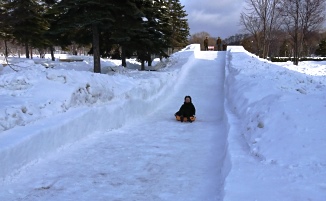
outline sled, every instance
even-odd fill
[[[195,121],[196,119],[196,117],[195,116],[191,116],[190,119],[191,121]],[[177,115],[175,115],[177,121],[180,121],[181,119],[181,117]],[[187,117],[182,117],[184,118],[183,121],[186,122],[187,122]]]

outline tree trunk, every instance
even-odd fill
[[[93,51],[94,67],[94,72],[97,73],[101,73],[100,58],[99,40],[99,34],[98,25],[96,24],[92,24],[92,28],[93,42],[92,47],[93,45]]]
[[[145,61],[144,59],[141,59],[141,70],[144,71],[145,69],[145,63],[144,65]]]
[[[30,58],[29,55],[29,49],[27,41],[25,44],[25,50],[26,58]]]
[[[121,48],[121,52],[122,66],[127,67],[126,60],[126,50],[124,45],[122,45]]]
[[[152,60],[150,54],[148,57],[148,61],[146,62],[148,62],[148,66],[152,66]]]
[[[4,40],[5,46],[5,56],[7,59],[8,55],[8,49],[7,42],[8,41]]]
[[[299,25],[299,2],[296,2],[296,9],[295,22],[294,22],[295,24],[294,33],[295,31],[294,36],[294,59],[293,63],[294,65],[298,65],[299,61],[299,46],[298,42],[299,43],[298,39]]]
[[[54,49],[52,45],[50,48],[51,58],[52,61],[55,61],[54,53]]]

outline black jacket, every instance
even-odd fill
[[[189,103],[184,102],[184,103],[180,108],[178,112],[177,111],[176,115],[183,116],[194,116],[196,112],[195,106],[194,106],[192,102],[187,102]]]

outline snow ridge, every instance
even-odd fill
[[[8,102],[7,106],[1,107],[0,115],[0,162],[1,166],[0,175],[3,179],[9,175],[14,175],[19,172],[20,168],[52,152],[60,147],[76,141],[94,132],[104,131],[118,128],[131,121],[136,121],[139,116],[146,115],[155,110],[159,104],[163,104],[162,99],[176,83],[181,72],[179,68],[174,67],[170,63],[184,62],[193,56],[193,51],[186,51],[182,53],[171,57],[165,67],[157,72],[146,72],[132,71],[110,75],[53,69],[46,69],[39,65],[33,66],[33,69],[27,69],[22,72],[6,74],[7,79],[2,80],[0,87],[4,88],[2,95],[10,94],[20,100],[25,98],[26,102]],[[55,87],[53,93],[49,92],[48,96],[44,96],[44,89]],[[90,122],[84,126],[78,122]],[[29,94],[39,94],[34,97],[30,97]],[[74,129],[74,135],[67,135]],[[88,84],[87,80],[91,80],[92,86]],[[68,95],[63,97],[60,92]],[[80,79],[85,80],[81,85]],[[44,102],[40,105],[36,105],[40,102]],[[103,124],[104,120],[108,124]]]

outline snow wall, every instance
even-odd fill
[[[239,74],[239,70],[233,67],[232,60],[233,57],[237,56],[237,54],[247,54],[247,51],[241,46],[229,46],[226,56],[225,77],[224,91],[225,97],[224,111],[225,113],[227,132],[227,138],[228,148],[227,155],[224,162],[224,169],[223,167],[225,177],[224,186],[224,200],[230,200],[230,195],[234,193],[234,187],[229,185],[228,177],[232,172],[232,163],[237,164],[238,159],[242,157],[243,150],[247,145],[240,141],[238,137],[237,137],[240,132],[235,125],[239,125],[239,118],[236,111],[239,109],[245,110],[248,100],[242,96],[243,91],[239,90],[235,85],[236,81],[235,77]]]
[[[181,75],[186,73],[187,67],[194,58],[194,51],[200,51],[200,44],[187,46],[180,54],[175,56],[181,58],[171,58],[172,62],[171,67],[167,67],[164,71],[165,75],[158,77],[159,81],[151,87],[151,90],[137,86],[135,86],[125,93],[125,98],[122,102],[120,98],[108,100],[106,104],[90,106],[84,106],[70,109],[66,112],[23,126],[13,128],[2,133],[0,137],[0,179],[6,180],[19,173],[24,166],[31,164],[64,146],[71,144],[88,135],[98,132],[104,132],[121,127],[130,121],[134,121],[141,116],[149,114],[157,108],[157,105],[163,105],[165,98],[171,95],[171,91],[177,86],[178,81]],[[180,62],[185,63],[182,68],[173,68],[173,62]],[[80,122],[88,122],[86,125]],[[180,61],[185,58],[187,60]]]
[[[0,142],[0,179],[6,180],[19,173],[24,166],[35,163],[38,160],[43,158],[62,147],[67,146],[91,134],[104,132],[121,127],[127,123],[136,119],[140,116],[146,115],[157,109],[157,105],[163,105],[165,98],[172,95],[171,91],[178,86],[178,79],[182,80],[187,73],[188,67],[196,57],[194,55],[196,51],[200,51],[200,44],[195,44],[185,48],[183,52],[179,53],[180,58],[174,58],[174,61],[186,63],[180,68],[167,67],[168,79],[165,74],[159,81],[159,85],[153,85],[154,89],[150,92],[143,88],[139,88],[136,86],[125,94],[127,98],[123,101],[120,99],[113,99],[100,106],[84,106],[71,109],[66,112],[33,123],[28,125],[11,129],[2,134]],[[226,149],[224,154],[225,160],[221,170],[224,180],[231,168],[228,146],[226,145]],[[227,116],[224,109],[224,123],[229,125]],[[227,67],[229,64],[229,54],[227,54],[226,63]],[[80,122],[88,122],[86,125]],[[180,61],[185,58],[187,61]],[[228,130],[231,127],[227,126]]]

